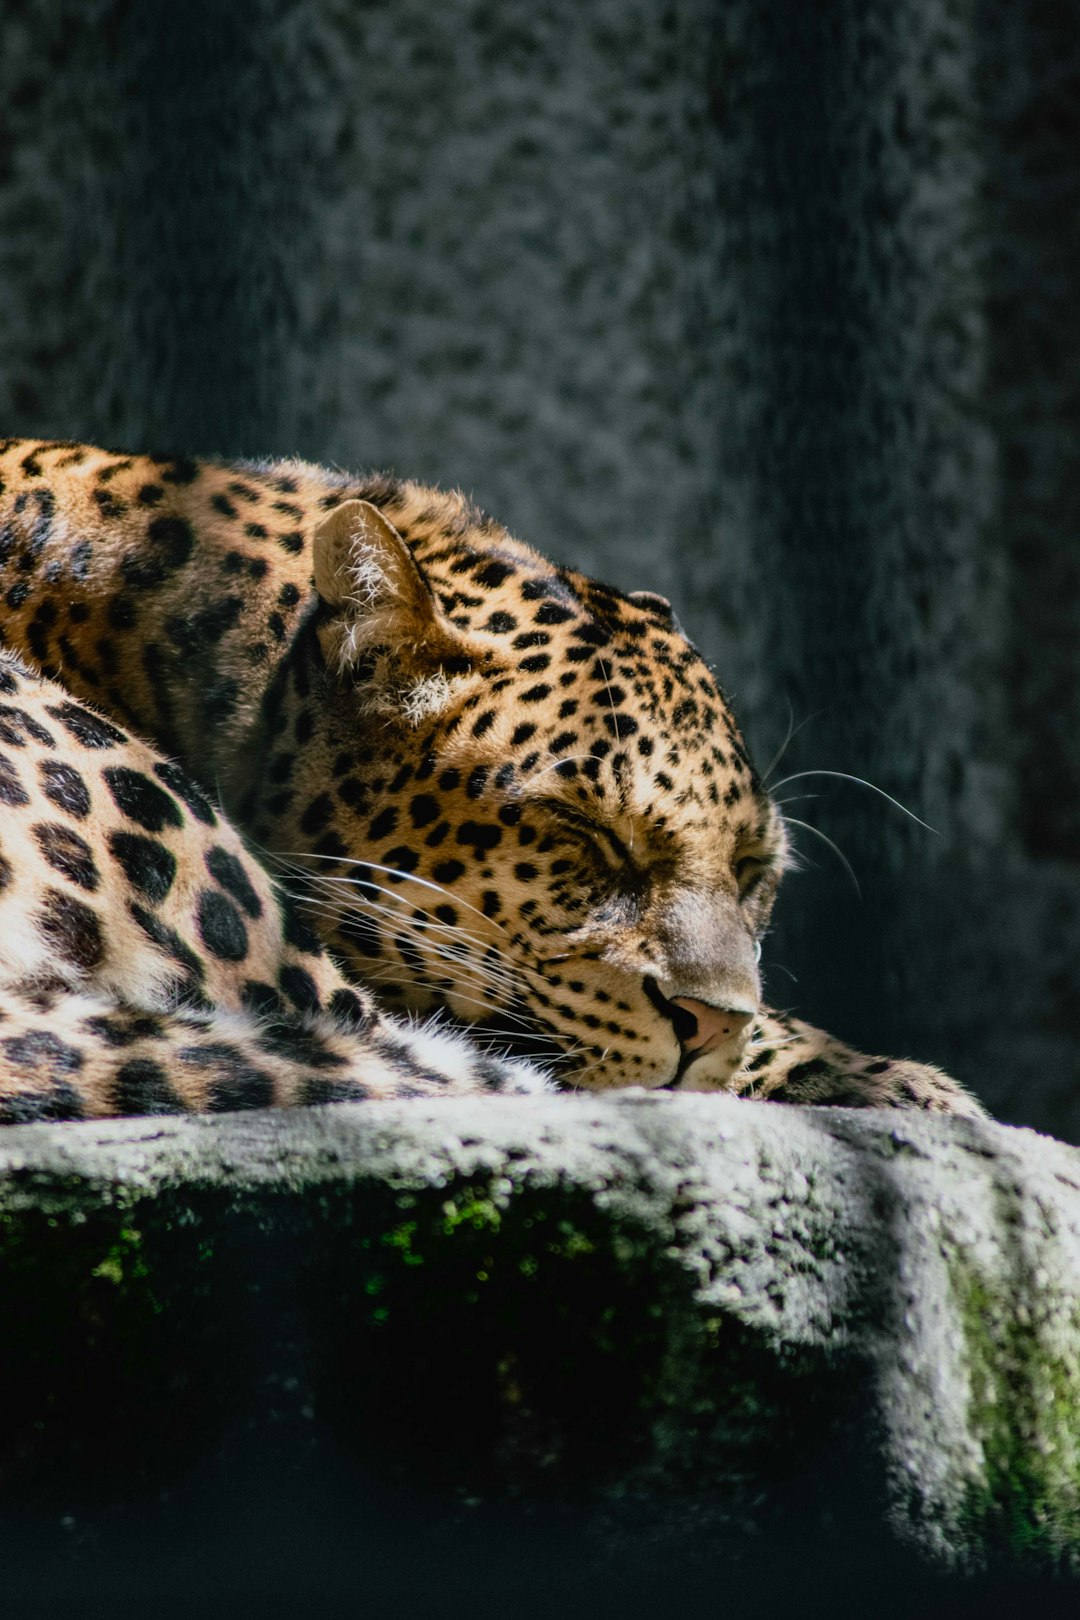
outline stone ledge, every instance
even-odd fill
[[[725,1098],[624,1095],[353,1104],[308,1111],[9,1128],[0,1135],[0,1370],[13,1399],[0,1408],[0,1543],[92,1525],[97,1557],[134,1500],[182,1499],[190,1516],[235,1470],[280,1513],[298,1469],[335,1477],[334,1511],[348,1513],[349,1491],[395,1503],[417,1494],[477,1523],[512,1510],[535,1528],[574,1508],[575,1554],[607,1590],[640,1560],[677,1557],[681,1580],[707,1582],[770,1537],[839,1554],[852,1534],[915,1581],[990,1568],[1019,1580],[1080,1567],[1080,1152],[1024,1130],[899,1113],[792,1109]],[[253,1465],[271,1435],[291,1461]]]

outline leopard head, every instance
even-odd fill
[[[625,594],[545,560],[475,513],[431,523],[403,502],[399,530],[385,509],[348,500],[324,520],[313,541],[316,597],[308,657],[284,731],[304,740],[290,799],[268,838],[289,860],[311,916],[346,970],[399,1010],[443,1009],[509,1043],[547,1056],[558,1079],[570,1086],[724,1087],[738,1069],[761,993],[756,958],[787,852],[781,816],[755,774],[724,694],[660,596]]]

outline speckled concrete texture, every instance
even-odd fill
[[[1005,1117],[1080,1138],[1076,732],[1075,403],[1080,272],[1067,219],[1078,176],[1070,86],[1080,1],[1018,8],[963,0],[828,5],[595,0],[591,5],[261,0],[233,9],[205,0],[17,0],[0,23],[0,399],[5,429],[206,452],[286,453],[399,471],[465,487],[529,542],[623,584],[666,592],[730,689],[762,765],[797,725],[774,779],[821,767],[868,779],[937,829],[931,834],[868,789],[821,776],[787,784],[788,811],[838,845],[857,873],[862,898],[816,833],[795,827],[808,869],[788,880],[769,954],[771,999],[873,1050],[892,1049],[952,1067]]]

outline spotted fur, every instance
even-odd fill
[[[757,954],[787,853],[782,818],[756,776],[725,697],[661,597],[622,593],[543,559],[458,496],[383,477],[356,478],[301,463],[222,464],[122,455],[64,442],[0,443],[0,624],[8,653],[0,664],[0,1108],[8,1118],[231,1108],[373,1096],[564,1085],[720,1089],[790,1101],[884,1102],[970,1112],[978,1106],[938,1070],[857,1055],[815,1029],[761,1009]],[[432,1012],[473,1027],[472,1037],[409,1020]]]

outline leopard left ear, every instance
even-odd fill
[[[326,628],[339,667],[345,668],[375,648],[398,663],[404,661],[420,673],[450,658],[460,660],[463,649],[460,635],[444,616],[426,578],[401,534],[378,508],[366,501],[350,500],[341,504],[318,526],[313,538],[314,583],[319,596],[329,607],[341,610]]]

